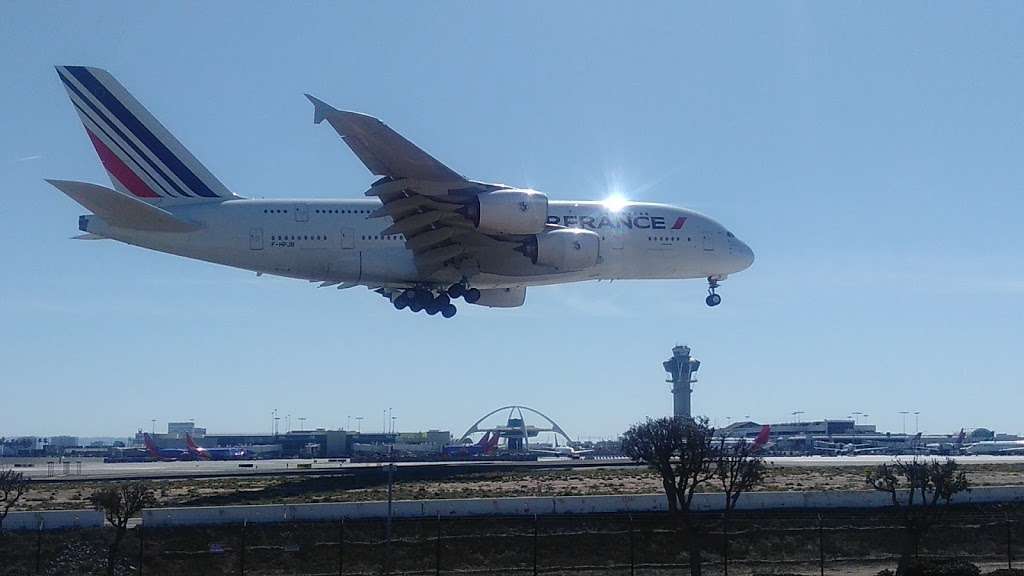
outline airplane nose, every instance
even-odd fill
[[[739,241],[740,246],[738,251],[737,249],[737,254],[739,258],[740,270],[744,270],[748,268],[753,264],[755,257],[753,251],[745,242]]]

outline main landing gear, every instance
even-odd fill
[[[452,284],[446,291],[435,292],[429,289],[421,288],[406,290],[401,293],[391,301],[397,310],[407,309],[415,313],[423,311],[432,316],[440,313],[445,318],[450,318],[456,315],[458,309],[450,300],[461,297],[468,303],[475,303],[481,298],[481,291],[475,288],[469,288],[463,283]]]
[[[451,298],[464,298],[467,303],[475,303],[480,299],[481,295],[479,290],[475,288],[468,288],[465,283],[457,283],[452,285],[448,288],[447,293]]]
[[[710,307],[715,307],[721,303],[721,296],[716,293],[716,291],[719,286],[719,280],[713,277],[708,277],[708,295],[705,300],[706,304]]]

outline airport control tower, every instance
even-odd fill
[[[688,419],[692,418],[691,411],[691,397],[692,389],[691,384],[698,381],[691,376],[699,370],[700,362],[691,357],[689,346],[675,346],[672,350],[673,356],[662,364],[671,377],[665,381],[673,384],[672,391],[674,402],[674,416]]]

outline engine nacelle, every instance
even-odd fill
[[[551,267],[562,272],[582,270],[594,266],[598,261],[600,253],[600,235],[593,231],[575,228],[567,228],[548,231],[534,236],[524,243],[521,250],[534,264]]]
[[[464,214],[472,220],[477,229],[485,233],[502,234],[537,234],[544,230],[548,214],[548,199],[545,194],[531,190],[517,189],[502,189],[477,195],[471,204],[466,207]]]

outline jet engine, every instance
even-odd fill
[[[592,231],[574,228],[566,228],[549,231],[535,235],[526,240],[518,250],[530,258],[534,264],[551,267],[561,272],[578,271],[594,266],[598,261],[600,250],[600,235]]]
[[[531,190],[519,189],[503,189],[479,194],[460,211],[472,220],[477,229],[485,233],[502,234],[537,234],[543,230],[547,221],[548,211],[548,199],[545,194]]]

